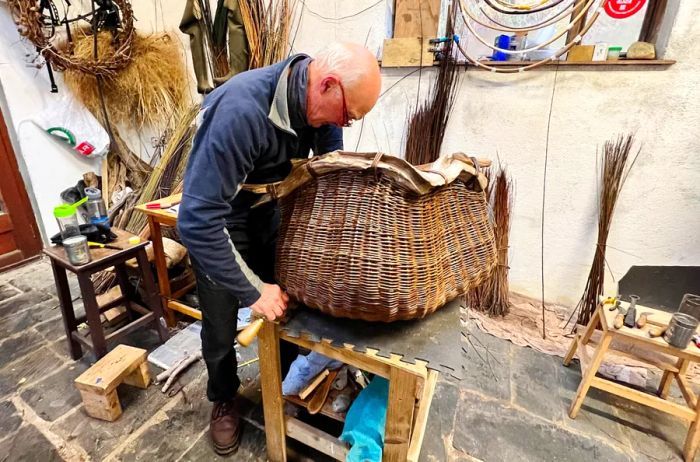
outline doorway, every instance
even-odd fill
[[[42,243],[32,208],[21,176],[2,113],[0,111],[0,271],[10,268],[39,255],[42,248]]]

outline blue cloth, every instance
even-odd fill
[[[359,394],[348,410],[340,439],[352,446],[346,458],[346,462],[380,462],[382,458],[389,388],[389,381],[377,375]]]
[[[250,208],[258,198],[255,194],[240,190],[243,183],[269,183],[283,179],[291,171],[291,158],[307,158],[311,150],[317,155],[343,148],[342,128],[326,125],[316,128],[309,126],[305,116],[307,67],[311,59],[305,55],[296,55],[274,65],[237,74],[207,96],[204,101],[198,119],[199,126],[194,140],[185,176],[183,195],[178,214],[178,232],[192,259],[211,281],[229,289],[240,301],[242,306],[250,306],[259,299],[262,283],[258,276],[249,272],[232,244],[229,233],[248,232]]]
[[[334,360],[312,350],[308,355],[300,355],[293,361],[287,374],[282,384],[282,391],[284,396],[297,395],[320,373],[325,369],[335,370],[340,368],[343,364],[339,361]]]

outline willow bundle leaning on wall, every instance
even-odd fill
[[[606,252],[607,242],[612,223],[613,214],[618,199],[626,178],[639,154],[638,150],[629,164],[631,150],[634,143],[633,134],[619,135],[616,140],[609,140],[605,142],[603,149],[600,176],[598,229],[598,237],[593,261],[583,294],[572,315],[577,314],[577,324],[588,325],[598,303],[598,297],[604,293],[604,287],[606,263]]]
[[[508,276],[509,268],[508,254],[511,216],[514,199],[514,192],[513,183],[504,167],[500,167],[493,179],[489,173],[489,185],[486,192],[493,214],[493,225],[498,255],[498,262],[490,276],[479,286],[467,293],[466,298],[467,305],[475,310],[485,312],[492,316],[505,316],[510,309]]]

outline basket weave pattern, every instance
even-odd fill
[[[484,193],[469,190],[460,178],[425,195],[418,195],[371,171],[339,171],[322,175],[279,200],[282,216],[277,252],[277,280],[291,296],[305,304],[334,316],[384,322],[420,318],[434,311],[484,280],[496,263],[494,237]]]

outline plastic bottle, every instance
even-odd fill
[[[109,220],[105,204],[102,198],[102,194],[100,190],[96,188],[85,188],[85,193],[88,198],[86,206],[88,211],[88,218],[91,223],[103,225],[109,227]]]

